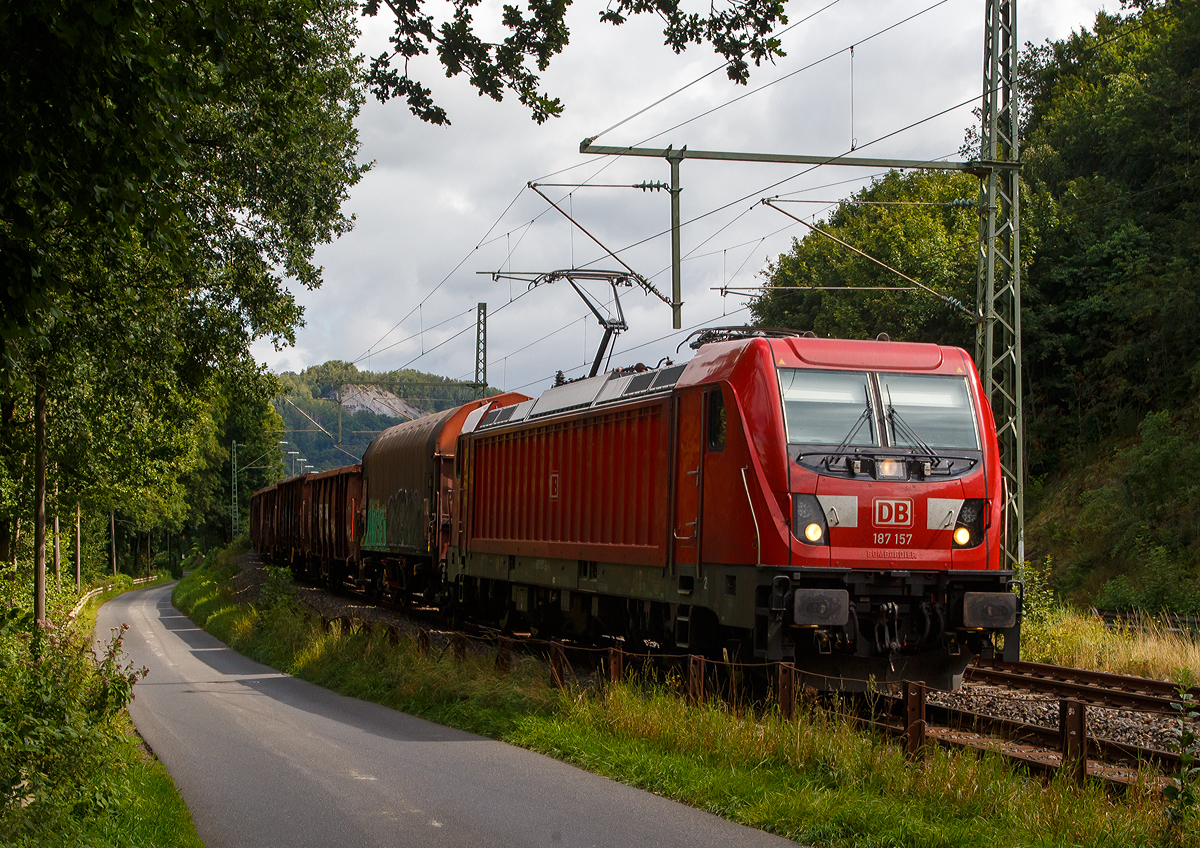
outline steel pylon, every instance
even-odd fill
[[[1019,162],[1018,138],[1019,118],[1016,83],[1018,48],[1015,0],[986,0],[986,17],[980,160],[990,164],[981,182],[977,302],[980,313],[976,342],[976,364],[996,421],[1005,489],[1004,521],[1006,559],[1012,568],[1024,559],[1024,428],[1022,386],[1020,225],[1019,168],[1012,165]]]
[[[475,398],[485,397],[487,390],[487,305],[484,301],[477,304],[477,328],[476,351],[475,380]]]

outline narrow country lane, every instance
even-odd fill
[[[199,834],[209,848],[232,846],[340,846],[390,846],[486,848],[490,846],[679,846],[683,848],[785,846],[791,843],[580,770],[538,754],[431,723],[376,705],[341,696],[244,658],[194,625],[170,604],[171,584],[121,595],[99,610],[97,638],[124,622],[131,625],[124,644],[131,660],[150,669],[149,678],[138,684],[130,712],[140,733],[172,774],[192,812]]]

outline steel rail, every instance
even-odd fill
[[[1022,662],[1011,663],[997,661],[986,664],[978,664],[967,667],[965,679],[1063,697],[1072,697],[1090,705],[1131,709],[1167,714],[1177,714],[1177,709],[1171,705],[1180,703],[1176,686],[1170,682],[1038,663]],[[1200,687],[1192,687],[1189,691],[1196,697],[1200,697]]]

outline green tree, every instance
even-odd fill
[[[820,233],[809,232],[766,269],[768,291],[751,305],[754,318],[760,324],[812,331],[821,336],[868,339],[887,332],[892,339],[972,346],[974,329],[969,316],[926,291],[802,291],[795,287],[829,287],[849,289],[881,286],[899,288],[910,286],[902,278]],[[818,227],[944,295],[957,299],[969,308],[973,305],[979,220],[973,210],[950,204],[976,197],[978,180],[965,174],[892,171],[842,204]]]
[[[1200,9],[1193,4],[1144,3],[1131,15],[1098,14],[1094,27],[1027,53],[1020,67],[1028,104],[1024,125],[1023,174],[1029,185],[1027,220],[1043,234],[1024,288],[1025,365],[1029,383],[1028,432],[1033,436],[1035,469],[1052,471],[1062,450],[1116,434],[1131,435],[1146,412],[1185,406],[1194,392],[1200,346],[1192,329],[1200,317],[1197,270],[1200,207],[1195,200],[1196,131],[1200,124]]]
[[[4,312],[4,378],[0,383],[0,540],[12,548],[16,517],[30,514],[34,458],[41,453],[65,497],[111,504],[140,530],[178,528],[188,520],[185,480],[218,458],[210,447],[225,426],[214,397],[256,391],[262,408],[275,389],[249,357],[249,343],[260,337],[291,342],[301,314],[283,280],[314,286],[320,282],[312,251],[352,225],[339,206],[366,167],[355,163],[359,140],[352,125],[362,100],[363,70],[355,53],[354,4],[340,0],[229,0],[209,6],[114,5],[125,18],[96,19],[95,25],[124,50],[167,51],[178,88],[136,89],[155,102],[142,105],[169,125],[169,145],[139,144],[145,125],[111,137],[103,124],[63,124],[59,138],[47,124],[49,150],[65,149],[55,162],[79,162],[87,144],[118,145],[162,169],[144,173],[130,166],[120,187],[137,195],[119,215],[99,202],[84,209],[76,196],[105,197],[94,185],[80,194],[64,184],[48,193],[14,191],[37,183],[44,153],[33,151],[13,175],[0,206],[0,232],[45,259],[34,286],[11,276],[4,288],[16,309]],[[42,446],[31,435],[35,386],[47,391],[49,428]],[[9,100],[10,113],[36,119],[32,82]],[[33,12],[51,17],[90,12],[86,4],[37,5]],[[29,38],[68,39],[73,35],[38,18]],[[139,54],[128,61],[150,78],[161,69]],[[7,37],[20,32],[25,23],[0,16]],[[108,77],[94,82],[94,95],[104,100]],[[37,145],[29,134],[4,143]],[[35,230],[18,226],[21,215],[38,224]]]

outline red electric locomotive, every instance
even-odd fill
[[[789,337],[748,337],[703,345],[688,364],[639,372],[615,372],[553,388],[535,400],[490,410],[460,438],[457,461],[460,492],[444,574],[463,603],[540,627],[655,641],[669,649],[796,662],[813,685],[855,689],[869,680],[914,679],[953,689],[972,654],[1018,656],[1020,606],[1012,572],[1002,570],[1002,481],[993,419],[971,360],[961,349],[924,344]]]
[[[336,547],[345,569],[308,543],[299,561],[331,564],[334,573],[405,599],[410,590],[513,626],[592,637],[613,636],[716,657],[794,661],[816,688],[860,689],[870,680],[915,679],[940,688],[955,688],[971,655],[1019,656],[1020,606],[1013,572],[1003,569],[1003,481],[993,418],[972,362],[962,349],[923,344],[767,335],[752,330],[704,345],[686,365],[616,371],[554,387],[535,399],[506,394],[391,428],[372,442],[363,459],[361,500],[348,500],[350,537]],[[278,554],[297,540],[289,508],[308,509],[292,480],[255,497],[256,542]]]

